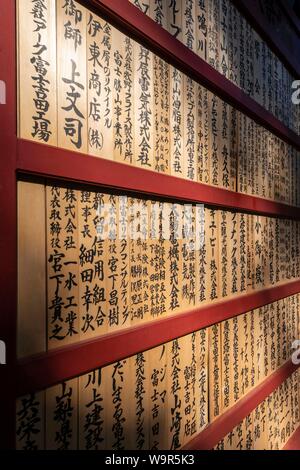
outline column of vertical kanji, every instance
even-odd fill
[[[46,318],[45,314],[46,296],[46,261],[45,256],[46,234],[45,186],[40,184],[36,184],[20,181],[18,183],[18,307],[17,350],[18,358],[42,352],[46,350]],[[33,229],[31,221],[34,221],[34,231]]]
[[[178,204],[167,203],[169,230],[169,241],[167,242],[168,250],[168,272],[170,276],[170,280],[169,291],[167,297],[167,304],[169,312],[172,313],[181,309],[182,308],[181,301],[182,279],[182,267],[183,269],[182,259],[182,205]]]
[[[65,344],[69,344],[79,339],[79,323],[78,306],[79,302],[78,279],[78,230],[77,199],[78,195],[76,190],[54,186],[46,186],[46,193],[47,244],[47,280],[48,336],[48,348],[51,349]]]
[[[149,14],[152,19],[158,24],[167,30],[168,28],[168,2],[163,1],[159,0],[153,0],[149,1]]]
[[[79,192],[79,254],[80,276],[79,284],[80,318],[80,335],[81,339],[87,339],[106,333],[108,329],[107,300],[107,224],[105,209],[105,203],[108,196],[101,193],[95,193],[90,191],[83,190]]]
[[[168,359],[167,364],[167,388],[168,392],[167,411],[167,430],[168,428],[167,437],[168,440],[167,445],[167,449],[172,450],[178,450],[181,446],[182,426],[183,412],[184,414],[183,394],[183,389],[182,374],[183,374],[181,362],[181,350],[179,340],[179,338],[167,343],[167,355]]]
[[[254,96],[254,84],[255,86],[254,77],[254,38],[254,31],[249,22],[246,22],[245,37],[245,42],[246,64],[246,68],[245,72],[246,78],[246,88],[245,90],[248,95],[253,98]]]
[[[79,445],[79,450],[99,450],[106,449],[106,442],[105,427],[106,423],[105,418],[105,407],[107,399],[105,393],[105,369],[96,369],[85,375],[79,377],[79,410],[78,423]]]
[[[162,92],[163,84],[161,80],[160,71],[160,67],[163,67],[163,60],[158,57],[159,56],[154,55],[153,60],[153,107],[154,133],[153,144],[154,164],[154,168],[157,172],[161,171],[161,165],[164,167],[162,155],[163,144],[162,142],[163,138],[161,125],[163,119],[162,96]]]
[[[196,148],[197,152],[197,163],[196,161],[197,169],[197,179],[199,182],[209,184],[210,180],[210,165],[209,138],[210,138],[209,127],[208,99],[209,94],[207,90],[199,84],[197,84],[196,98],[197,108],[197,127],[196,140],[197,144]]]
[[[52,145],[57,145],[57,127],[56,68],[56,3],[48,0],[42,0],[36,3],[29,0],[18,0],[17,5],[18,37],[18,131],[19,137]]]
[[[253,427],[253,450],[263,450],[267,448],[267,441],[266,410],[266,405],[264,400],[252,413]]]
[[[184,159],[183,136],[183,103],[184,99],[183,92],[183,74],[172,65],[170,68],[170,173],[174,176],[183,177],[184,173]]]
[[[203,60],[208,61],[208,0],[195,0],[195,19],[196,41],[196,52]]]
[[[151,320],[151,285],[150,281],[151,267],[149,264],[151,254],[150,247],[149,231],[150,215],[150,202],[146,200],[142,200],[141,203],[141,256],[142,278],[142,292],[143,314],[143,321],[147,321]]]
[[[221,400],[221,406],[223,411],[233,404],[233,387],[234,383],[233,370],[233,346],[232,337],[233,327],[233,323],[232,319],[228,319],[221,323],[221,345],[222,367],[222,377]]]
[[[113,116],[112,120],[113,124],[113,149],[114,159],[118,161],[125,161],[125,147],[124,143],[125,139],[124,131],[125,117],[125,45],[125,35],[115,28],[112,28],[112,74],[113,78],[112,83],[113,83],[112,90],[112,110]]]
[[[181,444],[183,445],[192,439],[197,432],[198,412],[198,402],[199,396],[196,389],[197,372],[198,366],[197,362],[198,356],[198,344],[196,332],[179,339],[181,351],[180,355],[182,367],[182,380],[183,394],[182,398],[183,402],[183,415],[181,433]]]
[[[257,32],[253,29],[254,51],[254,98],[259,104],[263,105],[262,92],[263,85],[262,74],[263,65],[262,60],[262,45],[263,41]]]
[[[196,396],[198,411],[198,421],[197,428],[199,433],[202,430],[207,426],[208,422],[208,353],[208,328],[200,330],[197,334],[198,347],[197,370]]]
[[[120,326],[125,327],[129,326],[131,324],[130,311],[130,252],[129,225],[128,220],[129,214],[129,202],[128,196],[120,195],[118,199],[118,238],[117,242],[119,262],[119,281],[118,285],[119,291],[120,308],[119,313]]]
[[[240,214],[237,212],[228,212],[228,234],[229,258],[228,263],[229,267],[228,278],[228,289],[229,295],[235,295],[240,293],[239,289],[241,282],[240,259],[241,258],[240,253]]]
[[[170,69],[170,65],[166,62],[154,55],[154,74],[156,71],[156,83],[154,80],[154,86],[156,86],[156,92],[154,89],[154,107],[156,116],[154,137],[155,143],[154,142],[155,154],[155,168],[157,171],[169,174],[170,172]]]
[[[149,450],[164,450],[168,448],[167,444],[168,442],[167,411],[168,402],[170,394],[170,391],[167,387],[167,364],[168,360],[167,351],[167,343],[156,348],[152,349],[148,352],[149,358],[149,429]]]
[[[78,378],[68,381],[62,383],[46,390],[46,450],[76,450],[78,447]]]
[[[230,291],[230,287],[228,284],[228,274],[230,271],[229,267],[230,261],[230,245],[229,220],[229,212],[227,211],[221,210],[219,214],[219,235],[218,233],[220,243],[219,244],[219,258],[220,266],[219,273],[220,281],[219,279],[220,287],[220,297],[225,298],[229,295]]]
[[[190,180],[197,180],[197,166],[196,149],[197,151],[196,142],[197,119],[196,108],[197,88],[198,86],[195,81],[183,74],[183,176]]]
[[[16,450],[45,450],[45,391],[40,391],[42,392],[34,393],[18,398],[16,404]]]
[[[248,161],[248,147],[247,124],[247,118],[244,114],[238,113],[238,158],[237,167],[238,171],[237,174],[237,187],[239,192],[247,194],[247,183]]]
[[[209,376],[208,380],[209,388],[208,387],[209,393],[208,399],[209,401],[209,422],[214,421],[222,412],[222,400],[221,396],[222,392],[222,354],[221,331],[221,324],[216,324],[209,328],[208,338],[209,352],[209,366],[208,364]]]
[[[252,119],[246,118],[247,146],[247,153],[246,157],[248,161],[247,162],[247,194],[254,195],[255,193],[255,162],[256,158],[255,151],[255,124]]]
[[[132,371],[131,372],[132,362],[131,358],[126,358],[108,366],[103,369],[104,398],[105,444],[106,450],[115,450],[113,451],[132,449],[132,442],[135,418],[134,397],[135,395]]]
[[[181,299],[180,304],[182,309],[186,310],[194,307],[196,302],[196,235],[195,231],[196,215],[196,208],[186,203],[183,207],[183,229],[182,252],[182,271],[180,275],[182,279]]]
[[[254,123],[254,195],[260,197],[262,196],[262,165],[263,159],[262,155],[263,151],[262,141],[263,133],[263,128],[256,123]]]
[[[113,55],[112,44],[113,28],[106,22],[99,17],[89,12],[86,19],[87,21],[86,29],[87,43],[87,90],[88,127],[88,152],[93,155],[109,159],[113,159],[114,155],[113,134]]]
[[[87,53],[86,40],[86,20],[87,10],[75,1],[71,3],[63,0],[57,0],[57,43],[62,45],[57,54],[57,95],[58,117],[57,131],[58,135],[58,146],[71,150],[86,153],[88,148],[87,141],[87,81],[86,58]]]
[[[125,390],[127,394],[129,389],[131,392],[131,398],[127,405],[133,407],[134,413],[131,414],[130,421],[129,449],[134,450],[148,450],[149,448],[150,427],[151,417],[150,386],[149,351],[143,351],[128,359],[130,370],[130,388]]]
[[[219,29],[220,21],[219,0],[208,0],[208,23],[207,21],[208,28],[208,55],[207,59],[209,64],[217,70],[220,70],[220,38]]]
[[[169,33],[183,43],[183,33],[182,29],[183,23],[183,0],[171,0],[167,6],[167,11],[168,25],[167,23]]]
[[[129,218],[129,255],[130,277],[129,275],[130,283],[130,322],[133,324],[140,322],[143,318],[142,287],[141,242],[141,230],[140,226],[141,222],[141,200],[129,198],[128,202]]]
[[[135,149],[133,163],[137,166],[147,169],[154,169],[154,124],[153,89],[153,53],[138,43],[134,43],[134,93],[135,97],[134,118],[134,141]]]

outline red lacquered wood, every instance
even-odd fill
[[[227,300],[216,302],[210,305],[194,309],[188,312],[180,313],[158,320],[112,333],[95,339],[81,342],[74,345],[67,346],[18,361],[14,375],[16,379],[16,395],[20,396],[30,392],[46,388],[60,382],[80,375],[138,353],[214,324],[260,307],[300,292],[300,279],[274,287],[243,295]]]
[[[159,196],[165,198],[202,203],[225,208],[232,208],[253,213],[300,219],[300,209],[292,206],[215,187],[147,170],[101,158],[95,157],[19,139],[18,144],[18,155],[17,168],[23,172],[100,185],[106,187],[116,188],[136,192],[140,194]]]
[[[300,426],[299,426],[290,438],[284,447],[283,450],[300,450]]]
[[[167,61],[203,85],[226,101],[284,140],[300,150],[300,137],[282,123],[260,105],[207,63],[190,50],[150,18],[145,15],[127,0],[82,0],[82,3],[93,9],[117,27],[140,42]]]
[[[13,448],[15,432],[14,426],[15,420],[15,403],[12,391],[14,387],[14,377],[11,371],[16,358],[16,300],[17,296],[16,247],[16,181],[15,177],[16,157],[16,70],[15,43],[15,2],[11,0],[2,0],[0,18],[0,79],[6,83],[6,104],[0,104],[0,218],[1,222],[0,241],[1,258],[0,285],[1,310],[0,315],[0,339],[5,341],[7,350],[7,365],[0,365],[1,382],[0,393],[0,428],[1,432],[0,449]]]
[[[213,448],[236,426],[245,418],[265,399],[289,377],[296,371],[299,366],[294,365],[290,360],[273,373],[260,384],[250,391],[234,405],[226,411],[193,439],[188,444],[184,446],[184,450],[209,450]]]

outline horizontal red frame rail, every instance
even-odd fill
[[[294,432],[284,447],[283,450],[300,450],[300,425]]]
[[[238,0],[231,0],[239,11],[244,15],[247,20],[252,26],[261,36],[272,50],[276,54],[289,70],[296,78],[300,76],[300,65],[298,59],[300,52],[300,45],[297,25],[297,21],[295,18],[291,18],[289,14],[290,10],[289,7],[284,5],[287,1],[280,2],[280,6],[282,9],[284,14],[289,22],[291,22],[295,36],[293,42],[293,48],[289,49],[280,37],[280,31],[276,30],[271,24],[267,22],[260,8],[259,0]]]
[[[235,404],[227,410],[214,421],[210,424],[193,439],[183,447],[183,450],[208,450],[212,449],[229,433],[262,402],[288,378],[296,371],[299,366],[293,364],[290,360],[282,366],[268,377],[264,381],[249,392]]]
[[[95,157],[49,146],[43,145],[26,140],[18,139],[18,146],[17,169],[22,172],[60,179],[77,181],[130,191],[141,194],[157,196],[184,201],[204,203],[210,205],[267,215],[272,215],[300,220],[300,208],[264,199],[235,192],[220,188],[167,175],[102,158]]]
[[[203,85],[229,103],[290,144],[300,149],[300,137],[281,122],[259,104],[221,74],[211,66],[151,19],[126,0],[81,0],[81,2],[101,15],[117,27],[150,49],[155,53]]]
[[[75,377],[146,350],[201,329],[300,292],[300,280],[296,280],[281,285],[242,295],[230,299],[217,302],[185,312],[172,315],[168,317],[118,331],[92,340],[84,341],[20,360],[17,364],[13,373],[16,380],[16,396],[47,388],[60,382]]]

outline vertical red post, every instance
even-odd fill
[[[16,361],[16,327],[17,283],[17,219],[16,196],[16,123],[17,119],[16,110],[16,88],[17,84],[16,75],[16,9],[15,0],[1,0],[0,29],[0,78],[1,82],[0,117],[0,219],[1,223],[0,238],[0,254],[1,258],[0,281],[0,339],[6,343],[6,365],[0,365],[0,417],[0,432],[1,436],[0,447],[6,449],[14,447],[15,435],[15,424],[14,376],[11,372]]]

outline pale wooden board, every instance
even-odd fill
[[[182,271],[183,267],[182,260],[182,238],[183,206],[180,204],[174,204],[170,203],[167,207],[169,211],[169,224],[170,236],[168,246],[169,246],[168,271],[170,274],[170,291],[168,303],[168,308],[170,313],[182,310],[181,298],[182,286]]]
[[[239,293],[243,293],[247,292],[247,270],[248,266],[247,265],[248,261],[247,256],[247,215],[243,213],[238,213],[239,227],[239,232],[238,236],[239,240]]]
[[[45,224],[45,187],[40,184],[36,184],[20,181],[18,183],[18,310],[17,339],[17,353],[18,357],[22,357],[42,352],[46,350],[46,271],[45,248],[46,243]],[[34,221],[34,229],[31,222]]]
[[[143,315],[143,321],[148,321],[152,319],[151,314],[151,293],[150,272],[151,274],[150,265],[150,255],[151,257],[149,234],[150,210],[150,201],[142,200],[141,205],[141,257],[142,279],[142,293]]]
[[[224,298],[230,295],[230,283],[228,279],[228,274],[230,271],[229,267],[231,262],[230,251],[230,228],[229,221],[231,213],[229,211],[221,210],[219,214],[219,227],[218,225],[219,233],[219,252],[220,270],[219,268],[220,297]]]
[[[58,117],[58,146],[67,149],[87,153],[88,148],[87,141],[87,83],[86,60],[87,53],[86,40],[86,21],[87,11],[78,3],[74,2],[75,10],[68,6],[64,8],[65,0],[57,0],[57,43],[62,46],[57,52],[57,95]]]
[[[18,398],[16,402],[16,450],[45,450],[45,392],[41,391],[42,392],[35,393]]]
[[[196,102],[197,94],[197,85],[195,81],[183,74],[183,96],[184,100],[183,109],[183,137],[184,151],[183,176],[190,180],[197,180],[197,169],[196,148],[197,142],[196,138],[197,124]]]
[[[123,328],[129,326],[131,322],[130,315],[130,242],[128,230],[128,197],[122,195],[118,197],[118,241],[119,271],[119,281],[118,286],[120,290],[119,293],[119,301],[120,308],[119,312],[120,324]]]
[[[115,451],[119,450],[132,449],[132,443],[135,429],[134,378],[132,369],[133,365],[133,358],[127,358],[108,366],[103,370],[104,376],[103,376],[105,391],[105,404],[105,436],[106,448]]]
[[[129,216],[129,242],[130,258],[129,262],[130,268],[130,320],[132,324],[138,323],[143,320],[143,311],[142,294],[143,296],[141,257],[141,234],[140,230],[141,216],[140,212],[141,200],[129,198],[128,204]]]
[[[197,87],[197,156],[197,180],[202,183],[206,183],[209,184],[210,180],[210,162],[209,143],[210,139],[209,124],[209,109],[208,105],[209,93],[204,87],[198,84]]]
[[[219,215],[220,211],[213,209],[205,208],[205,227],[206,249],[206,258],[207,268],[206,272],[207,298],[211,301],[218,299],[220,295],[219,272],[220,267],[219,260],[219,237],[218,239],[219,232],[218,228],[219,224]]]
[[[240,52],[240,23],[239,19],[240,13],[234,5],[230,3],[230,24],[232,24],[233,34],[232,32],[233,38],[233,49],[232,72],[232,80],[238,87],[240,83],[240,68],[239,64]]]
[[[253,428],[253,450],[263,450],[267,449],[268,442],[267,435],[267,415],[266,402],[264,401],[252,412]]]
[[[169,390],[167,387],[167,364],[168,360],[167,349],[167,345],[165,344],[148,351],[149,363],[149,450],[166,450],[168,441],[167,414],[167,407],[169,396]]]
[[[118,30],[114,28],[112,30],[112,73],[113,77],[112,84],[112,102],[113,142],[113,149],[114,159],[118,161],[124,161],[125,157],[124,152],[125,148],[124,144],[125,140],[124,130],[125,122],[125,88],[124,84],[125,78],[125,35]],[[133,55],[131,58],[131,69],[134,66]],[[140,106],[141,106],[141,102],[137,100]]]
[[[262,105],[262,49],[262,40],[258,33],[254,30],[253,29],[254,49],[254,98],[258,103]]]
[[[219,21],[220,23],[219,14],[219,0],[210,0],[208,4],[208,23],[207,21],[208,27],[208,63],[212,66],[217,70],[219,70],[220,64],[220,40]]]
[[[238,170],[237,177],[237,187],[239,191],[243,193],[247,193],[247,178],[248,166],[247,157],[248,147],[247,124],[247,117],[238,112],[238,162],[237,166]]]
[[[167,344],[167,356],[168,360],[167,365],[167,384],[168,396],[167,421],[168,431],[167,435],[168,441],[167,445],[169,450],[178,450],[181,446],[182,422],[184,410],[183,397],[183,386],[182,375],[183,373],[181,361],[181,354],[180,343],[178,339],[176,339]]]
[[[228,274],[227,272],[228,280],[228,289],[229,295],[235,295],[239,293],[240,279],[240,239],[240,218],[238,212],[228,212],[228,249]]]
[[[79,378],[79,405],[78,428],[79,450],[101,450],[106,449],[105,423],[105,406],[106,402],[105,389],[105,369],[98,369],[80,377]]]
[[[183,25],[183,0],[173,0],[172,2],[168,2],[168,7],[167,5],[168,11],[167,10],[168,20],[168,31],[176,38],[180,41],[183,42],[183,33],[182,29]]]
[[[221,323],[221,337],[222,375],[221,404],[223,412],[230,406],[233,404],[233,392],[234,380],[232,363],[234,355],[232,337],[233,339],[233,323],[232,319],[228,319]]]
[[[185,203],[183,207],[183,229],[182,248],[181,252],[182,256],[182,270],[181,277],[182,281],[181,296],[181,307],[184,311],[194,307],[196,302],[196,275],[197,277],[196,268],[196,232],[195,228],[196,218],[196,207]]]
[[[128,0],[132,3],[141,11],[146,14],[149,15],[150,11],[149,8],[150,0]]]
[[[196,1],[195,10],[196,37],[196,52],[203,60],[207,61],[208,55],[208,1],[206,0],[201,2]]]
[[[88,152],[93,155],[113,160],[114,154],[113,132],[114,128],[113,115],[113,85],[114,81],[113,66],[113,53],[112,44],[114,37],[113,33],[117,30],[97,16],[88,11],[87,16],[86,36],[87,48],[87,84],[88,134]]]
[[[219,177],[219,186],[223,187],[226,189],[234,189],[234,181],[232,181],[233,171],[233,163],[232,159],[234,154],[231,148],[231,107],[226,103],[220,99],[218,109],[218,120],[219,124],[218,135],[218,141]]]
[[[184,103],[183,86],[184,77],[182,72],[171,66],[170,67],[170,173],[174,176],[183,177],[184,173],[184,152],[183,129],[183,115],[184,111],[183,107]]]
[[[208,293],[207,278],[208,274],[207,257],[207,252],[208,234],[206,229],[207,225],[205,221],[208,216],[208,212],[203,205],[196,207],[196,270],[197,274],[196,279],[196,290],[198,293],[196,300],[196,304],[203,304],[208,301]]]
[[[238,156],[238,111],[232,107],[228,106],[229,110],[229,189],[235,192],[237,189],[237,178]]]
[[[107,230],[108,208],[104,205],[108,203],[108,195],[83,190],[78,192],[78,223],[79,287],[80,323],[80,339],[87,339],[107,333],[109,323],[107,301],[108,291],[107,284],[108,270],[107,266],[108,250]]]
[[[33,5],[32,0],[17,0],[17,30],[18,40],[17,44],[18,64],[18,133],[19,137],[52,145],[57,145],[56,72],[56,21],[55,17],[56,11],[56,5],[54,1],[46,2],[44,8],[40,5]],[[41,84],[37,84],[39,79]]]
[[[222,113],[221,104],[221,100],[217,96],[212,94],[209,91],[209,99],[208,103],[209,111],[209,132],[210,136],[209,143],[210,167],[210,184],[218,186],[220,182],[220,172],[221,168],[220,161],[221,150],[220,139],[221,135],[220,132]]]
[[[191,50],[195,52],[197,47],[196,40],[197,39],[196,34],[196,1],[186,0],[182,0],[182,38],[183,44]]]
[[[149,12],[150,10],[149,16],[157,23],[165,29],[167,30],[168,28],[168,7],[167,2],[158,0],[149,0]]]
[[[214,421],[222,412],[222,401],[221,397],[222,393],[222,365],[221,342],[221,329],[220,324],[216,324],[209,328],[209,382],[209,422]]]
[[[76,450],[78,447],[78,378],[73,379],[50,388],[46,390],[46,450]]]
[[[247,118],[246,122],[247,142],[247,153],[246,157],[248,161],[247,162],[247,194],[254,195],[255,193],[255,159],[260,157],[255,154],[255,122],[251,119]],[[245,159],[245,154],[244,157]]]
[[[69,344],[79,340],[78,292],[78,256],[77,205],[77,191],[71,189],[55,186],[46,186],[46,223],[47,245],[46,249],[47,263],[47,309],[48,315],[47,320],[48,348],[50,349],[67,344]],[[68,205],[72,207],[66,211]]]
[[[208,372],[209,374],[208,367],[208,353],[209,355],[208,346],[208,338],[209,332],[208,328],[200,330],[198,333],[199,351],[199,364],[198,391],[199,395],[198,404],[198,416],[199,414],[198,426],[199,432],[207,426],[208,422]]]
[[[134,113],[134,157],[133,161],[135,166],[142,167],[146,169],[154,169],[154,128],[153,89],[153,53],[139,44],[134,42],[134,96],[139,98],[135,100]]]

